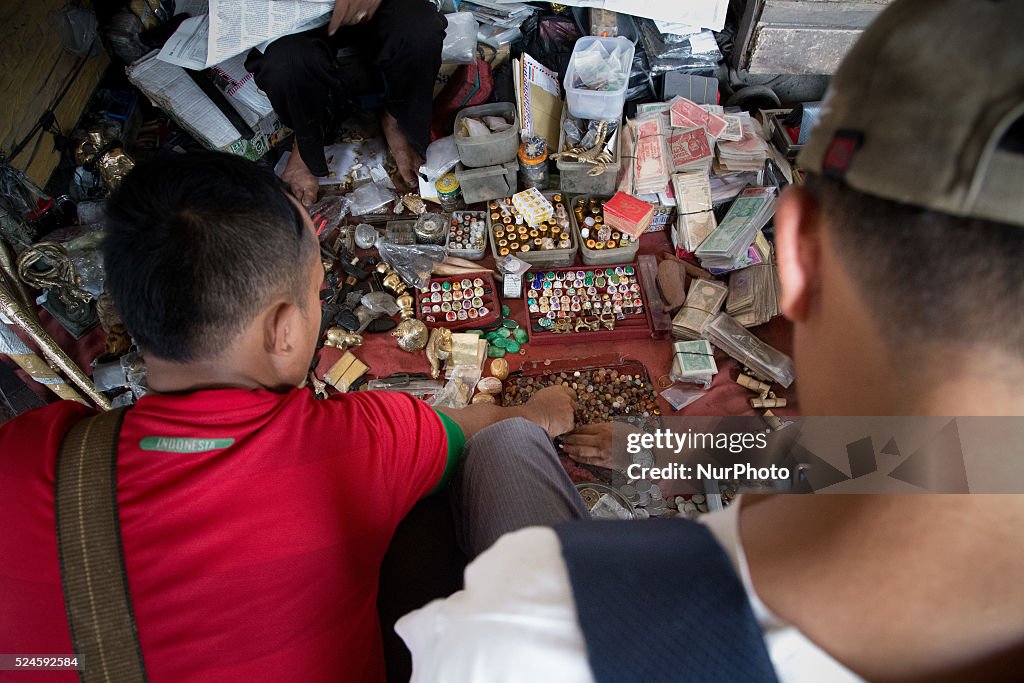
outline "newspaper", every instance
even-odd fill
[[[209,0],[209,14],[190,18],[183,22],[160,51],[158,59],[185,68],[200,70],[214,65],[259,46],[265,47],[270,42],[283,36],[308,30],[328,23],[333,7],[333,0]]]
[[[642,3],[635,0],[561,0],[560,4],[579,7],[588,7],[607,10],[647,18],[667,24],[682,24],[686,27],[671,27],[676,30],[687,30],[691,27],[696,27],[719,31],[724,28],[729,0],[704,0],[685,2],[678,0],[646,0]],[[519,0],[493,0],[506,6]]]
[[[255,158],[264,153],[269,145],[270,137],[281,127],[269,101],[258,89],[244,66],[244,54],[228,60],[212,69],[215,81],[231,105],[254,130],[252,139],[242,140],[238,132],[227,118],[181,68],[157,59],[157,53],[153,52],[128,67],[128,77],[154,104],[167,112],[187,130],[208,148],[231,151]]]

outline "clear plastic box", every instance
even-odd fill
[[[472,260],[480,260],[485,256],[488,240],[487,233],[489,229],[487,221],[487,211],[467,210],[463,211],[455,211],[452,215],[452,220],[461,220],[463,216],[467,214],[475,217],[484,222],[485,229],[483,243],[479,249],[457,249],[449,248],[448,252],[450,256]],[[451,227],[451,223],[449,220],[449,232],[448,245],[452,244],[450,235]]]
[[[630,263],[635,261],[639,248],[639,239],[634,239],[629,246],[610,249],[591,249],[587,247],[585,241],[582,237],[573,207],[578,199],[589,201],[592,195],[573,196],[567,204],[575,238],[578,243],[582,261],[586,265],[601,265]],[[597,197],[604,201],[607,197]]]
[[[590,36],[584,36],[576,42],[567,70],[564,81],[567,105],[573,116],[584,119],[611,120],[620,118],[623,109],[635,47],[633,43],[624,37],[609,38]],[[623,84],[620,89],[604,91],[581,89],[572,86],[576,70],[575,65],[577,53],[599,42],[610,52],[617,47],[625,50],[627,67],[623,74]]]
[[[464,108],[458,113],[455,120],[455,142],[463,166],[470,168],[488,167],[507,163],[516,160],[519,147],[519,124],[514,103],[500,102]],[[485,116],[500,116],[513,125],[506,130],[479,137],[464,137],[459,134],[461,121],[466,117],[475,118]]]

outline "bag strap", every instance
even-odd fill
[[[760,627],[749,605],[747,594],[726,553],[705,525],[683,519],[641,521],[577,521],[556,526],[576,605],[577,616],[586,645],[591,670],[597,683],[656,683],[686,680],[778,682]]]
[[[85,683],[104,681],[136,683],[147,679],[129,592],[121,540],[117,501],[117,443],[126,408],[119,408],[80,420],[66,435],[58,453],[55,478],[55,504],[58,550],[66,607],[74,651],[83,660],[79,679]]]

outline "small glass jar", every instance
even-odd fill
[[[460,185],[454,173],[446,173],[442,177],[436,181],[435,185],[438,195],[439,202],[444,212],[451,213],[464,207]]]

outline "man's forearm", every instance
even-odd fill
[[[547,430],[547,422],[544,415],[538,415],[536,410],[527,405],[523,405],[511,407],[503,407],[490,404],[472,404],[464,408],[459,409],[445,408],[436,409],[448,416],[460,426],[467,440],[479,431],[498,421],[519,417],[532,421]]]

